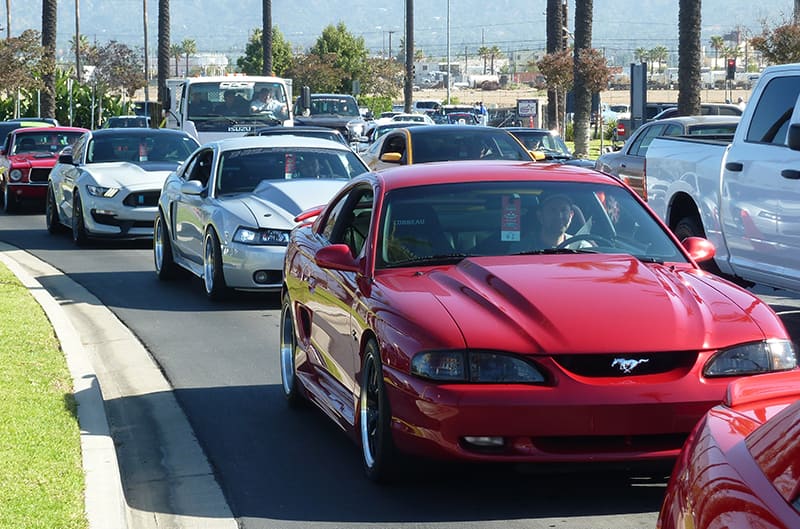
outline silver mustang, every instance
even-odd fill
[[[180,165],[198,146],[198,142],[185,132],[163,129],[129,128],[125,129],[104,129],[84,133],[69,150],[62,151],[49,176],[46,204],[46,222],[49,233],[56,233],[65,227],[71,228],[73,241],[80,246],[92,238],[152,238],[158,197],[166,177]]]
[[[196,150],[182,166],[167,178],[161,193],[154,228],[154,264],[159,279],[173,278],[180,267],[201,278],[206,295],[213,300],[223,299],[230,289],[275,292],[281,289],[283,262],[290,231],[299,223],[294,219],[302,212],[324,204],[350,179],[369,170],[356,153],[341,143],[323,139],[288,136],[256,136],[228,139],[209,143]]]

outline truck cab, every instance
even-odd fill
[[[229,137],[241,136],[260,128],[279,125],[293,126],[293,112],[291,106],[291,81],[277,77],[261,76],[220,76],[216,77],[199,77],[167,80],[169,96],[166,111],[166,128],[184,130],[196,138],[201,144]]]

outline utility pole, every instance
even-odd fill
[[[410,114],[413,94],[414,41],[413,6],[413,0],[406,0],[406,12],[405,59],[406,57],[404,93],[405,104],[404,111]]]
[[[396,31],[390,30],[388,32],[389,36],[388,41],[388,56],[390,60],[393,58],[392,53],[392,34]]]
[[[149,54],[148,45],[147,0],[143,0],[143,14],[144,36],[144,53],[145,85],[144,89],[145,103],[149,102]]]
[[[446,104],[450,104],[451,94],[451,68],[450,64],[451,60],[450,53],[450,0],[447,0],[447,60],[446,58],[447,66],[447,77]]]
[[[76,68],[76,77],[79,84],[82,76],[81,68],[80,57],[80,8],[80,4],[79,0],[75,0],[75,46]]]

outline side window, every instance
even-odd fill
[[[683,130],[681,126],[675,124],[671,124],[666,126],[661,136],[679,136],[683,134]]]
[[[373,208],[373,192],[371,187],[360,186],[341,198],[333,208],[325,224],[322,233],[331,244],[346,244],[350,249],[351,255],[355,258],[362,254],[369,232]]]
[[[213,158],[213,151],[209,150],[204,150],[197,155],[192,163],[193,165],[187,170],[186,174],[188,174],[187,180],[198,180],[205,186],[207,185],[210,177]]]
[[[788,126],[800,89],[800,76],[792,75],[773,79],[769,82],[762,93],[755,108],[746,137],[746,141],[751,142],[785,145]]]
[[[393,152],[399,153],[405,158],[406,145],[405,136],[401,133],[397,133],[387,138],[384,142],[383,148],[381,152],[381,156],[386,153]]]
[[[648,129],[642,132],[631,147],[629,154],[637,156],[645,156],[649,146],[655,137],[660,136],[663,129],[663,125],[658,124],[648,127]]]
[[[73,159],[75,162],[79,162],[82,160],[88,136],[84,134],[73,144],[72,151]]]

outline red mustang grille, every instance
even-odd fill
[[[554,361],[567,371],[583,377],[627,377],[667,373],[675,371],[686,372],[695,364],[697,353],[693,351],[686,351],[682,352],[669,352],[630,354],[595,354],[557,355],[553,357]]]

